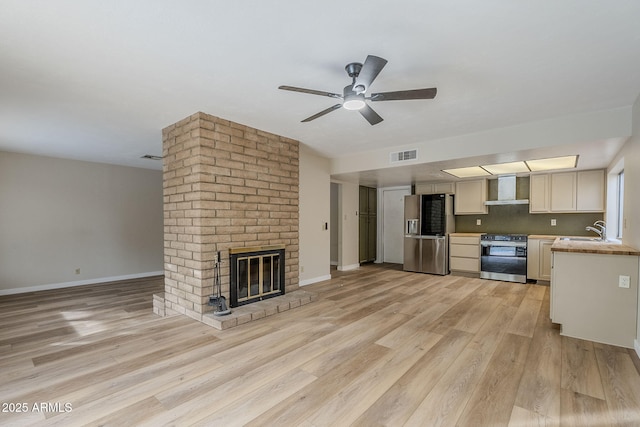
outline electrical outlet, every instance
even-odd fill
[[[300,266],[300,272],[303,273],[304,273],[304,266]]]
[[[78,275],[80,274],[81,270],[82,269],[78,268],[76,269],[75,270],[75,274]]]
[[[551,219],[551,226],[556,226],[557,224],[557,223],[556,219]]]
[[[630,276],[624,276],[620,275],[619,278],[619,287],[622,288],[629,288],[630,286]]]
[[[481,219],[476,219],[476,225],[479,226],[481,225]]]

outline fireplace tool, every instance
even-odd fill
[[[221,316],[230,314],[231,310],[227,306],[226,302],[226,298],[222,295],[221,291],[220,272],[220,252],[218,251],[215,258],[214,265],[214,274],[213,293],[214,295],[210,296],[208,304],[209,305],[214,307],[214,316]]]

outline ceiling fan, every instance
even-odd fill
[[[342,95],[328,92],[283,85],[278,89],[330,97],[339,99],[342,101],[301,121],[309,122],[338,109],[342,107],[348,110],[358,110],[365,119],[372,125],[377,124],[384,120],[364,101],[386,101],[397,100],[430,99],[436,98],[437,88],[429,88],[388,92],[372,93],[367,97],[368,89],[388,61],[376,56],[368,55],[364,64],[355,62],[346,65],[345,70],[352,79],[352,84],[344,87]]]

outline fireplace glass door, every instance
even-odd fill
[[[283,279],[284,273],[281,261],[285,251],[267,251],[238,254],[232,257],[231,285],[232,291],[231,299],[232,307],[274,296],[280,295],[284,293]]]

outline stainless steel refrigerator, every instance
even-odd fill
[[[405,196],[404,211],[405,220],[404,241],[404,259],[403,270],[408,271],[445,275],[449,273],[448,258],[448,234],[455,231],[455,225],[453,213],[453,199],[451,195],[443,194],[433,194],[431,195],[417,195]]]

